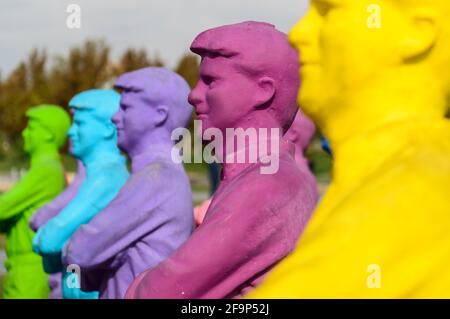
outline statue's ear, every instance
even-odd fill
[[[260,109],[264,108],[268,106],[270,101],[274,98],[275,94],[275,82],[272,78],[268,77],[263,77],[258,80],[257,87],[257,89],[255,97],[255,107],[256,109]]]
[[[413,61],[427,55],[432,50],[436,43],[438,37],[439,29],[436,17],[436,13],[430,8],[423,8],[413,9],[410,16],[409,26],[401,44],[401,50],[404,61]]]
[[[113,122],[108,122],[106,126],[106,128],[104,136],[108,139],[113,138],[116,133],[116,127]]]
[[[154,116],[155,126],[160,126],[164,125],[168,117],[169,109],[169,107],[168,106],[164,104],[161,104],[156,107],[156,111]]]
[[[42,131],[43,140],[47,142],[54,142],[56,141],[56,137],[54,133],[49,130],[45,128]]]

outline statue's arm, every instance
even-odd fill
[[[117,193],[117,183],[113,182],[114,176],[108,176],[106,174],[90,180],[88,179],[83,183],[74,199],[57,215],[53,218],[38,231],[33,241],[33,247],[36,252],[43,254],[53,254],[60,253],[63,246],[66,242],[78,228],[81,225],[87,223],[102,209],[112,200]]]
[[[35,213],[30,220],[30,226],[32,230],[36,231],[42,226],[59,213],[76,195],[85,177],[85,172],[84,167],[79,161],[77,173],[72,183],[68,186],[66,190],[62,193],[50,203],[44,206]]]
[[[0,196],[0,222],[6,221],[20,214],[27,209],[43,199],[45,195],[42,191],[45,187],[46,180],[45,179],[45,174],[41,174],[37,169],[32,169],[26,173],[12,189]]]
[[[256,209],[250,214],[250,210],[240,214],[229,212],[229,217],[212,220],[206,220],[180,248],[167,259],[155,267],[141,274],[133,283],[126,294],[126,298],[226,298],[244,283],[252,280],[254,276],[269,268],[280,256],[270,248],[280,242],[277,234],[281,233],[279,227],[266,227],[262,225],[262,218],[255,218],[255,215],[269,217]],[[274,255],[273,259],[264,257],[268,255]]]
[[[87,224],[81,226],[72,237],[68,243],[66,249],[66,255],[62,257],[65,264],[78,264],[81,268],[88,269],[96,268],[101,265],[102,269],[115,266],[115,261],[120,260],[121,253],[127,249],[130,245],[146,235],[154,233],[154,236],[162,236],[158,233],[153,232],[166,223],[170,217],[170,214],[161,210],[161,202],[174,199],[167,198],[165,192],[156,193],[156,186],[149,183],[144,193],[139,189],[139,185],[135,185],[134,189],[128,185],[123,189],[119,195],[110,205]],[[88,245],[90,249],[85,249]]]

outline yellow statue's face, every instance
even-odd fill
[[[329,113],[339,111],[333,108],[346,103],[348,99],[357,98],[359,92],[379,82],[398,66],[404,63],[405,55],[403,51],[407,41],[405,36],[411,27],[410,22],[402,12],[402,7],[391,0],[312,0],[308,13],[292,29],[289,36],[291,43],[299,50],[300,54],[302,84],[299,96],[299,105],[320,124],[323,112]]]

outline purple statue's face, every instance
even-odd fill
[[[189,91],[189,87],[185,80],[175,73],[165,68],[153,67],[148,67],[121,75],[116,81],[115,87],[121,91],[120,107],[112,119],[117,128],[118,134],[118,147],[131,157],[143,153],[155,144],[174,144],[170,138],[172,131],[176,128],[185,126],[191,116],[192,108],[188,103],[187,98]]]
[[[226,128],[233,128],[239,125],[239,121],[253,109],[255,105],[255,96],[254,92],[258,91],[256,80],[239,71],[231,59],[227,59],[219,57],[215,58],[205,57],[202,61],[200,67],[200,78],[198,83],[189,96],[189,102],[194,106],[198,119],[202,121],[202,127],[203,131],[209,128],[219,128],[224,134]]]
[[[112,119],[113,123],[116,125],[118,134],[118,145],[120,149],[126,152],[131,148],[138,144],[139,140],[153,127],[154,123],[152,123],[152,107],[148,106],[144,100],[145,96],[144,91],[133,88],[122,87],[120,107]]]

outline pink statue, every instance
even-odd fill
[[[292,142],[295,146],[295,159],[299,168],[305,173],[312,184],[316,184],[315,178],[310,169],[308,160],[305,156],[305,153],[315,133],[315,124],[301,111],[299,111],[296,116],[289,130],[284,136],[285,139]],[[203,221],[207,211],[211,203],[212,199],[210,198],[194,208],[194,219],[197,227],[199,226]]]
[[[137,277],[126,293],[126,298],[236,298],[242,296],[259,283],[270,270],[293,250],[316,204],[317,198],[316,188],[305,172],[299,169],[294,158],[294,144],[280,137],[288,130],[297,112],[296,96],[299,83],[297,53],[288,43],[286,35],[278,31],[270,23],[246,22],[217,28],[201,33],[193,42],[191,50],[202,57],[200,81],[190,95],[189,99],[202,123],[204,132],[210,128],[218,128],[225,137],[227,128],[253,129],[257,131],[258,141],[281,146],[273,154],[279,165],[275,171],[263,173],[262,167],[267,167],[268,156],[259,156],[257,161],[236,162],[231,160],[236,153],[250,156],[254,145],[237,148],[226,147],[233,144],[228,138],[224,139],[223,147],[216,156],[225,158],[220,186],[214,196],[203,223],[194,232],[190,238],[167,259],[154,268],[146,271]],[[279,132],[270,138],[261,133],[265,130]]]
[[[199,205],[195,207],[194,208],[194,216],[195,224],[197,227],[201,224],[202,224],[206,214],[208,210],[212,200],[212,198],[210,198],[203,202]]]
[[[289,130],[284,136],[285,139],[292,142],[295,146],[295,159],[299,168],[303,171],[311,183],[316,185],[316,181],[314,176],[311,171],[309,166],[309,162],[305,155],[305,153],[311,141],[314,136],[315,130],[315,126],[311,119],[310,119],[300,110],[299,110]]]

